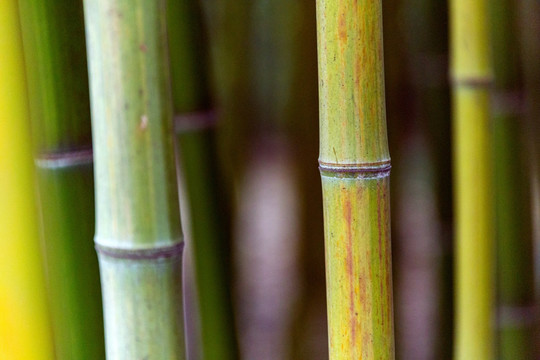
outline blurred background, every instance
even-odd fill
[[[224,318],[237,333],[224,341],[238,342],[238,357],[249,360],[299,359],[328,359],[322,198],[317,159],[319,135],[316,18],[315,0],[225,0],[171,1],[176,7],[168,13],[173,92],[180,83],[193,90],[195,102],[174,93],[182,222],[188,248],[185,257],[187,341],[189,359],[200,359],[204,346],[200,328],[213,327],[212,315],[199,316],[203,311],[230,296],[232,303],[223,305]],[[453,220],[451,97],[449,78],[448,3],[444,0],[383,0],[384,40],[388,137],[392,161],[391,184],[393,274],[396,359],[451,359],[453,354]],[[492,0],[489,17],[492,27],[495,76],[492,105],[496,164],[509,164],[511,176],[496,166],[499,189],[519,189],[507,202],[497,205],[497,221],[509,227],[497,230],[498,342],[504,344],[502,329],[538,339],[536,299],[539,267],[533,265],[540,260],[539,181],[540,113],[540,5],[537,0],[508,1]],[[65,28],[56,29],[55,37],[75,30],[81,40],[71,50],[80,72],[85,66],[82,6],[78,9],[64,13]],[[84,215],[93,209],[91,159],[86,165],[76,196],[88,197],[78,210]],[[97,264],[91,240],[94,217],[89,215],[85,245],[93,266],[94,296],[99,299]],[[82,87],[79,113],[85,113],[89,122],[88,83],[75,81],[67,87],[58,86],[69,95],[71,87]],[[26,53],[32,27],[32,17],[22,21]],[[530,347],[525,358],[534,358],[534,343],[522,342],[517,334],[517,348]],[[101,311],[100,304],[77,287],[74,292]],[[90,122],[83,126],[86,151],[90,148]],[[505,315],[514,304],[524,310],[515,317]],[[80,238],[80,227],[74,225],[64,233]],[[62,293],[63,282],[53,286],[49,277],[48,287]],[[206,236],[213,238],[198,247],[193,244]],[[74,255],[69,266],[77,268],[78,258]],[[48,266],[69,256],[62,253]],[[200,302],[197,291],[205,294],[207,300]],[[63,313],[63,304],[56,302],[57,311]],[[197,193],[208,186],[210,195]],[[68,251],[73,255],[81,249],[76,246]],[[92,326],[102,329],[101,318]],[[509,114],[511,121],[497,122]],[[58,269],[59,278],[69,270]],[[74,72],[73,79],[87,78]],[[509,213],[519,220],[505,219]],[[102,339],[101,329],[95,335]]]

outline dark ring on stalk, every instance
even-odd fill
[[[96,244],[95,248],[98,254],[113,258],[133,260],[150,260],[180,256],[182,255],[184,247],[184,242],[183,242],[170,246],[151,249],[124,249],[112,248]]]
[[[380,178],[389,176],[391,168],[390,160],[373,163],[351,164],[330,164],[319,161],[319,169],[322,175],[337,177],[348,177],[371,178]]]
[[[482,88],[491,87],[494,83],[493,76],[480,76],[464,77],[462,78],[454,76],[451,79],[451,83],[455,86],[459,86],[473,88]]]
[[[174,129],[175,133],[183,133],[193,131],[198,131],[203,130],[214,127],[217,121],[216,111],[212,109],[209,110],[192,112],[180,114],[176,114],[174,117]]]
[[[35,163],[37,167],[44,168],[63,168],[89,164],[93,163],[93,152],[92,148],[88,148],[82,150],[68,151],[56,153],[51,153],[41,154],[35,158]]]

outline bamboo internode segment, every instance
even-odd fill
[[[172,101],[170,92],[165,20],[165,1],[141,1],[113,0],[107,1],[85,0],[85,9],[90,66],[91,92],[93,121],[95,170],[97,186],[96,199],[97,213],[96,244],[110,248],[141,249],[171,246],[182,241],[177,193],[172,134]]]
[[[324,210],[330,359],[394,359],[391,264],[390,243],[389,157],[386,130],[382,44],[382,18],[381,1],[361,0],[317,0],[319,69],[320,121],[320,166],[322,181]]]
[[[455,199],[456,219],[456,282],[457,286],[456,309],[456,326],[455,359],[492,359],[494,355],[494,337],[493,320],[494,292],[493,261],[494,253],[493,208],[491,140],[489,105],[489,87],[493,77],[488,31],[487,0],[452,0],[450,5],[451,19],[451,73],[454,83],[453,97],[454,115],[454,146],[456,195]]]
[[[178,253],[173,256],[153,259],[129,259],[109,256],[101,253],[99,257],[102,282],[102,287],[104,302],[106,345],[106,358],[114,360],[153,359],[185,359],[185,355],[182,296],[182,254]]]
[[[319,68],[320,124],[320,161],[324,163],[351,164],[376,163],[389,160],[385,116],[382,34],[382,13],[380,1],[369,1],[365,0],[355,1],[317,0]]]
[[[472,83],[476,81],[480,84],[484,84],[493,79],[493,72],[491,58],[490,45],[488,31],[488,9],[486,0],[478,0],[474,1],[462,0],[451,0],[450,4],[451,26],[451,74],[453,81],[460,83]]]

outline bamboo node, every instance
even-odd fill
[[[513,306],[504,305],[499,307],[497,323],[499,328],[512,327],[524,327],[533,325],[537,323],[538,319],[538,310],[534,303],[529,305]]]
[[[174,115],[174,127],[176,133],[181,133],[197,131],[213,128],[217,122],[216,112],[214,109],[206,110]]]
[[[56,169],[61,168],[73,167],[82,165],[93,164],[93,152],[91,148],[82,150],[61,152],[57,153],[49,153],[37,155],[35,159],[35,165],[40,168]]]
[[[494,114],[499,115],[518,115],[524,116],[526,111],[524,99],[524,95],[521,91],[517,90],[512,91],[498,90],[491,93],[491,101]]]
[[[480,88],[489,88],[493,86],[494,82],[493,76],[466,76],[462,77],[458,76],[451,76],[451,83],[456,87]]]
[[[384,161],[369,163],[349,164],[327,163],[319,161],[319,169],[322,176],[337,177],[348,177],[374,179],[381,178],[389,176],[391,168],[391,163],[389,159]]]
[[[133,260],[155,260],[163,258],[179,257],[182,255],[184,247],[184,241],[170,246],[147,249],[135,249],[113,248],[96,244],[95,246],[96,250],[99,255],[113,258]]]

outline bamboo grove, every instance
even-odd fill
[[[326,0],[289,2],[284,0],[0,0],[0,359],[18,360],[229,359],[537,359],[540,222],[540,6],[536,0]]]

